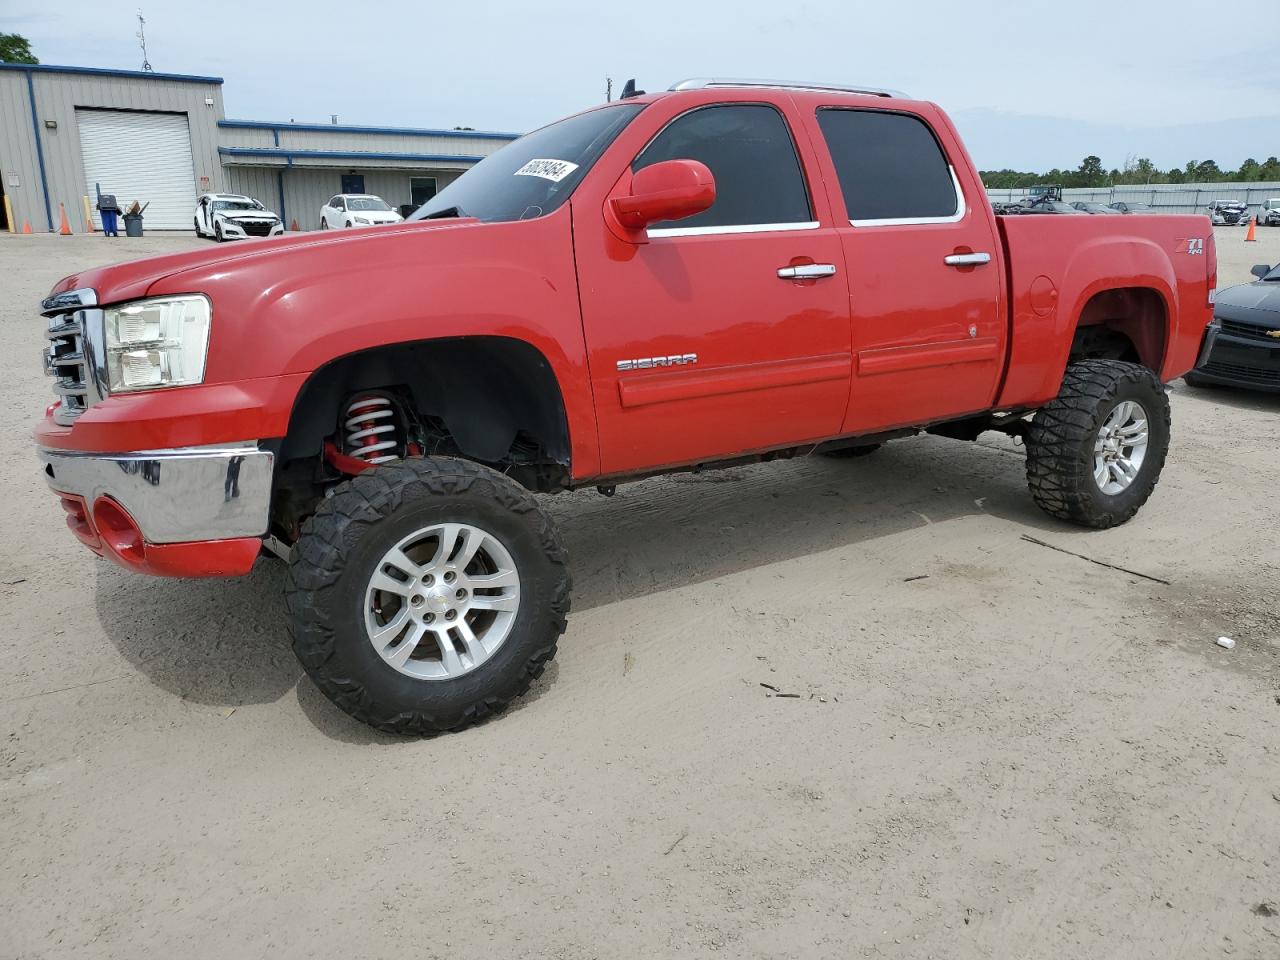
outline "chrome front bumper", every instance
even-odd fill
[[[38,452],[48,482],[53,491],[79,496],[91,507],[100,496],[110,496],[132,516],[148,544],[167,544],[262,536],[267,532],[274,455],[251,442],[211,446],[106,454],[39,447]]]

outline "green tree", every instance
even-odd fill
[[[1237,179],[1247,181],[1256,181],[1262,179],[1260,176],[1261,166],[1255,158],[1247,158],[1242,164],[1238,171],[1233,179]]]
[[[25,38],[17,34],[0,33],[0,62],[38,64],[38,59],[31,53],[29,41]]]
[[[1070,176],[1071,186],[1090,187],[1105,186],[1107,177],[1100,158],[1094,155],[1085,157],[1076,171]]]
[[[1280,180],[1280,158],[1271,155],[1261,166],[1258,179],[1262,181],[1273,181]]]

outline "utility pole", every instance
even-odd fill
[[[140,8],[137,17],[139,25],[139,29],[136,34],[138,40],[141,48],[143,57],[142,70],[145,72],[153,72],[153,69],[148,59],[147,54],[145,32],[145,19]]]
[[[612,102],[612,80],[610,77],[606,77],[606,102]]]

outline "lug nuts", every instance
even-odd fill
[[[455,573],[451,571],[444,573],[444,581],[447,583],[452,583],[456,578]]]
[[[428,613],[423,618],[424,622],[428,624],[433,623],[435,619],[435,615],[432,613]]]
[[[434,583],[434,577],[428,573],[423,579],[423,584],[428,587],[432,586]]]
[[[447,620],[452,621],[457,618],[457,612],[453,610],[449,610],[445,615]]]
[[[412,605],[417,606],[421,606],[424,602],[424,598],[420,595],[414,595],[411,599]]]
[[[464,589],[458,589],[455,595],[458,600],[464,600],[467,595],[467,591]]]

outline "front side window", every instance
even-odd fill
[[[760,104],[723,104],[698,108],[678,117],[665,127],[632,164],[633,171],[667,160],[688,159],[700,161],[708,167],[715,179],[716,201],[707,211],[679,221],[653,224],[653,228],[701,228],[804,224],[813,221],[805,180],[791,135],[780,113],[773,107]]]
[[[636,103],[618,103],[565,119],[521,137],[489,156],[429,200],[410,217],[411,221],[449,216],[474,217],[487,222],[529,219],[550,213],[564,203],[604,151],[645,105]]]
[[[933,132],[920,118],[908,114],[839,108],[820,108],[816,116],[834,163],[849,217],[856,226],[870,222],[943,222],[959,218],[965,210],[951,168]]]

